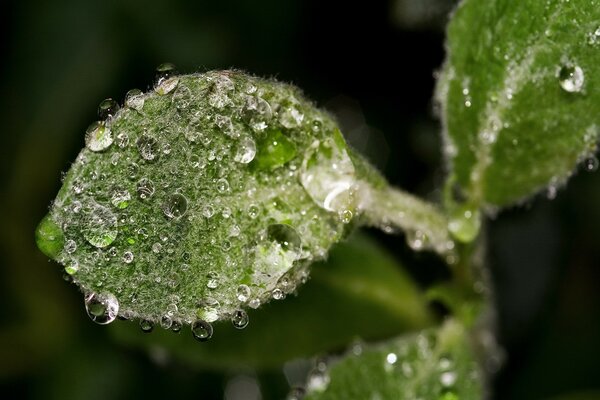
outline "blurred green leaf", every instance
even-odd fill
[[[308,378],[306,400],[387,399],[401,399],[480,400],[483,396],[482,376],[474,359],[470,347],[466,331],[463,326],[454,321],[450,320],[437,330],[430,329],[417,334],[399,338],[377,346],[357,350],[331,365],[328,369],[320,369],[318,365]]]
[[[471,205],[506,206],[521,201],[548,186],[551,194],[571,175],[577,164],[592,156],[596,149],[600,119],[597,106],[600,101],[600,2],[596,0],[549,1],[529,0],[518,1],[502,0],[479,1],[465,0],[457,9],[449,26],[447,43],[448,57],[437,86],[437,97],[441,106],[446,138],[445,153],[452,170],[450,183],[459,185]]]
[[[162,347],[176,358],[198,367],[213,368],[251,367],[262,368],[276,367],[291,359],[312,356],[319,353],[345,348],[349,343],[358,338],[376,340],[393,336],[406,331],[419,329],[431,324],[431,317],[424,298],[411,280],[392,257],[373,241],[362,235],[357,235],[333,249],[327,262],[313,265],[311,279],[300,291],[299,295],[279,302],[273,302],[259,310],[249,311],[250,323],[243,331],[236,330],[230,323],[221,322],[215,325],[215,334],[209,343],[201,344],[191,339],[191,335],[187,330],[177,334],[159,329],[149,335],[141,335],[138,325],[119,321],[109,327],[117,341],[130,346],[148,349]]]

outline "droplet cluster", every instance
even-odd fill
[[[149,333],[155,326],[178,331],[183,323],[191,325],[194,337],[203,342],[212,336],[212,321],[228,319],[240,330],[250,323],[245,308],[256,308],[272,299],[281,300],[307,278],[307,265],[324,256],[331,245],[342,238],[355,210],[354,192],[358,178],[340,132],[331,117],[316,108],[294,87],[231,70],[178,76],[171,64],[160,66],[154,89],[147,93],[134,89],[127,93],[122,107],[110,98],[99,106],[99,119],[87,129],[84,147],[70,170],[47,218],[46,233],[48,254],[65,266],[66,271],[86,295],[87,312],[94,321],[105,324],[119,317],[141,319],[141,330]]]

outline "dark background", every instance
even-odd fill
[[[0,381],[3,393],[34,398],[75,398],[174,397],[220,398],[230,375],[207,371],[191,371],[182,366],[164,366],[164,354],[143,354],[114,345],[101,329],[87,320],[78,291],[63,281],[58,266],[49,263],[33,244],[33,230],[60,186],[60,177],[83,145],[83,134],[101,100],[109,96],[121,101],[130,88],[148,89],[153,81],[154,67],[165,61],[174,62],[183,73],[234,67],[297,84],[308,96],[337,116],[349,141],[371,159],[395,185],[433,199],[444,175],[440,151],[439,125],[432,113],[433,73],[443,63],[444,16],[453,1],[433,0],[359,3],[288,0],[217,2],[173,0],[168,2],[130,1],[26,1],[0,2],[1,90],[0,105],[0,213]],[[600,272],[598,239],[600,235],[600,174],[580,172],[553,202],[541,196],[521,207],[503,212],[488,224],[489,259],[497,295],[500,339],[507,351],[507,361],[495,380],[495,399],[544,399],[559,395],[600,389]],[[406,263],[415,277],[423,285],[438,279],[441,267],[433,256],[409,254],[402,237],[373,233]],[[264,399],[281,397],[287,390],[278,371],[256,373]]]

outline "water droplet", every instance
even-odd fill
[[[281,248],[283,250],[287,252],[292,252],[299,253],[301,249],[301,239],[297,232],[294,228],[289,225],[285,224],[274,224],[269,226],[267,230],[268,234],[268,239],[273,242],[278,244]]]
[[[170,63],[166,62],[161,64],[156,67],[155,72],[155,83],[158,84],[163,80],[171,77],[177,74],[177,70],[176,66],[172,63]]]
[[[219,284],[216,274],[212,273],[210,275],[209,273],[209,278],[206,285],[208,289],[214,290],[214,289],[218,288]]]
[[[284,298],[284,294],[282,290],[278,288],[277,288],[272,291],[272,296],[274,300],[281,300]]]
[[[139,165],[135,163],[132,163],[128,165],[126,169],[126,173],[129,179],[132,180],[136,179],[138,177],[139,171]]]
[[[457,375],[456,372],[450,371],[446,371],[448,372],[443,372],[440,376],[440,383],[445,387],[450,387],[454,385],[457,379]]]
[[[173,324],[173,322],[172,318],[168,315],[164,315],[161,317],[160,324],[161,328],[167,330],[171,328]]]
[[[398,359],[397,355],[394,353],[388,353],[386,357],[386,363],[392,365],[396,364],[396,363]]]
[[[164,213],[169,219],[178,218],[182,216],[186,213],[188,204],[187,200],[185,196],[179,193],[174,193],[168,197],[164,204],[162,208]]]
[[[290,129],[298,127],[303,121],[304,115],[294,107],[288,107],[281,113],[279,118],[280,122],[285,128]]]
[[[172,101],[175,106],[178,110],[184,110],[188,108],[191,103],[192,99],[192,94],[190,89],[186,86],[180,85],[175,91],[172,96]]]
[[[419,230],[415,230],[406,232],[406,239],[407,243],[411,249],[418,251],[423,249],[426,245],[428,240],[426,234]]]
[[[237,299],[241,302],[246,302],[250,296],[251,294],[251,289],[246,285],[242,284],[238,286],[237,291]]]
[[[49,213],[40,222],[36,230],[35,238],[38,248],[47,256],[53,259],[57,257],[64,248],[64,235],[62,229],[54,222]]]
[[[159,153],[159,148],[157,140],[143,133],[138,139],[136,143],[141,157],[148,161],[153,161],[158,157]]]
[[[350,210],[344,210],[340,212],[340,220],[343,222],[341,223],[347,224],[351,222],[353,217],[353,212]]]
[[[451,214],[448,225],[448,229],[454,238],[459,241],[465,243],[471,243],[477,236],[481,226],[481,220],[479,210],[466,206],[461,206]]]
[[[566,92],[573,93],[577,93],[581,91],[583,87],[585,81],[585,77],[582,68],[576,65],[566,65],[561,68],[558,75],[559,79],[560,85]]]
[[[156,254],[160,253],[162,249],[162,245],[160,243],[156,242],[157,243],[154,243],[152,247],[152,251]]]
[[[203,320],[196,320],[191,326],[193,337],[199,341],[204,342],[208,340],[212,337],[213,333],[213,328],[211,324]]]
[[[86,146],[90,151],[98,152],[107,149],[113,142],[113,137],[111,132],[109,128],[105,126],[103,122],[98,121],[93,123],[87,128],[86,133],[85,140]]]
[[[330,378],[326,371],[316,370],[312,371],[308,378],[307,385],[307,392],[322,392],[326,390],[330,382]]]
[[[251,308],[255,309],[259,308],[261,303],[259,299],[256,298],[251,300],[250,301],[248,304]]]
[[[86,240],[95,247],[102,248],[109,246],[116,238],[118,234],[117,223],[117,218],[109,209],[100,205],[96,204],[91,207],[87,216],[84,220],[82,230],[83,235]]]
[[[76,251],[77,247],[77,245],[75,241],[71,239],[70,239],[65,242],[64,249],[68,254],[71,254]]]
[[[250,218],[254,219],[258,217],[260,210],[257,205],[250,205],[248,208],[248,214],[250,217]]]
[[[149,179],[147,178],[142,178],[137,184],[137,193],[140,198],[140,199],[145,200],[151,198],[155,191],[155,186],[153,182]]]
[[[126,262],[124,263],[129,264],[133,262],[134,258],[134,254],[130,251],[126,251],[123,255],[123,262]]]
[[[72,260],[64,269],[66,273],[70,275],[74,275],[79,269],[79,264],[76,260]]]
[[[287,163],[295,157],[297,153],[296,144],[277,130],[268,130],[260,141],[256,144],[257,150],[255,154],[254,163],[259,169],[275,169]]]
[[[231,321],[232,321],[233,326],[238,329],[242,329],[246,328],[249,322],[249,318],[247,314],[244,310],[239,310],[235,311]]]
[[[202,210],[202,215],[206,218],[211,218],[214,214],[214,208],[210,205],[205,205]]]
[[[110,293],[90,293],[85,298],[85,305],[88,316],[95,322],[102,325],[108,324],[115,320],[118,314],[119,308],[119,303],[116,297]]]
[[[347,210],[352,211],[355,207],[354,193],[356,188],[355,168],[346,150],[346,146],[340,132],[336,129],[333,139],[329,139],[322,143],[316,141],[308,151],[303,162],[300,174],[301,184],[313,200],[321,207],[329,211],[342,212]]]
[[[173,64],[169,63],[163,63],[157,67],[156,72],[156,82],[155,91],[160,95],[164,95],[169,93],[174,90],[177,86],[179,82],[179,78],[176,76],[177,72],[176,68]]]
[[[230,185],[229,187],[229,183],[226,179],[222,178],[218,180],[217,181],[216,186],[218,191],[221,193],[223,193],[229,191]]]
[[[127,208],[131,199],[131,197],[130,193],[126,190],[115,190],[112,195],[111,200],[111,204],[118,209],[122,209]]]
[[[139,325],[141,330],[145,333],[150,333],[152,332],[154,328],[154,324],[152,321],[144,319],[141,319]]]
[[[256,144],[253,139],[249,137],[244,137],[237,145],[236,152],[234,156],[235,161],[243,164],[247,164],[251,162],[255,157],[257,151]]]
[[[584,166],[586,171],[591,172],[593,172],[597,170],[599,166],[599,162],[597,158],[594,156],[587,158],[584,162]]]
[[[98,108],[98,115],[100,119],[106,119],[115,115],[120,108],[117,102],[111,98],[103,100],[100,104]]]
[[[230,103],[229,93],[234,90],[234,83],[227,77],[223,75],[218,75],[214,80],[214,84],[211,91],[208,96],[208,104],[215,108],[221,109]]]
[[[132,89],[127,92],[125,99],[125,105],[130,108],[139,111],[143,108],[145,100],[142,91],[138,89]]]
[[[182,326],[181,322],[177,321],[173,321],[171,327],[172,332],[177,333],[179,333],[182,327]]]
[[[215,124],[221,132],[230,137],[234,138],[238,138],[241,134],[236,130],[235,130],[232,122],[230,117],[218,114],[215,117]]]

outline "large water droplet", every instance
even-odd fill
[[[85,305],[88,316],[95,322],[102,325],[110,323],[116,319],[119,309],[119,303],[116,297],[110,293],[90,293],[85,298]]]
[[[577,93],[581,91],[583,87],[585,81],[585,77],[582,68],[576,65],[566,65],[561,68],[559,72],[559,78],[560,86],[566,91],[570,93]]]
[[[229,93],[233,91],[235,87],[233,82],[227,76],[223,75],[217,75],[214,80],[214,84],[208,96],[208,102],[213,108],[221,109],[230,103]]]
[[[125,105],[130,108],[140,111],[143,108],[145,100],[142,91],[138,89],[132,89],[127,92],[125,99]]]
[[[82,231],[84,238],[95,247],[102,248],[109,246],[116,238],[118,234],[117,223],[117,217],[107,208],[98,204],[94,204],[89,210],[87,215],[83,222]]]
[[[244,310],[236,310],[234,314],[231,321],[232,321],[233,326],[238,329],[243,329],[247,326],[249,322],[249,318],[247,314]]]
[[[238,286],[237,291],[237,299],[241,302],[246,302],[250,296],[251,294],[251,289],[246,285],[242,284]]]
[[[274,169],[283,165],[294,158],[297,152],[295,144],[278,130],[268,130],[265,135],[257,144],[257,151],[253,163],[255,165],[260,169]]]
[[[153,182],[149,179],[147,178],[142,178],[137,184],[137,189],[136,189],[139,197],[143,200],[149,199],[154,194],[155,190],[155,186]]]
[[[295,229],[289,225],[285,224],[274,224],[269,226],[267,230],[268,234],[268,240],[279,245],[283,251],[289,252],[300,253],[301,247],[301,239],[299,235]]]
[[[98,152],[107,149],[113,142],[113,138],[112,134],[110,130],[103,122],[98,121],[93,123],[87,128],[86,133],[85,140],[86,146],[90,151]]]
[[[213,333],[213,328],[211,324],[203,320],[196,320],[191,327],[193,337],[199,341],[204,342],[208,340],[212,337]]]
[[[174,193],[169,196],[163,205],[163,211],[166,216],[171,219],[174,218],[178,218],[182,216],[186,213],[188,204],[187,200],[185,196],[179,193]]]
[[[339,130],[335,130],[334,138],[321,143],[315,142],[308,151],[302,165],[300,180],[304,188],[313,200],[321,207],[329,211],[342,212],[355,210],[355,204],[354,193],[356,189],[355,169],[346,149],[346,145]]]
[[[112,195],[111,200],[111,204],[118,209],[122,209],[127,208],[131,199],[131,197],[130,193],[126,190],[115,190]]]
[[[477,236],[481,226],[481,220],[479,210],[466,206],[460,206],[451,216],[448,225],[448,229],[454,238],[459,241],[465,243],[471,243]]]
[[[156,82],[155,91],[160,95],[164,95],[172,91],[178,86],[179,80],[177,76],[176,77],[177,71],[175,65],[170,63],[163,63],[156,68]]]
[[[251,162],[255,157],[257,151],[256,144],[253,139],[249,137],[244,137],[237,145],[236,152],[234,156],[235,161],[243,164],[247,164]]]
[[[100,104],[98,108],[98,115],[100,119],[105,119],[114,116],[119,109],[119,106],[117,102],[111,98],[103,100]]]
[[[156,139],[145,134],[139,137],[136,143],[141,157],[147,161],[151,161],[155,160],[158,156],[160,152],[158,143]]]
[[[55,223],[48,213],[40,222],[36,230],[35,238],[38,248],[47,256],[54,259],[60,254],[64,247],[64,235],[62,230],[59,225]]]

